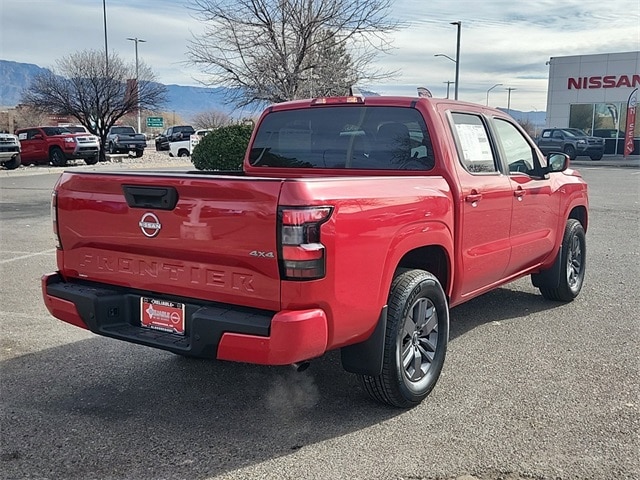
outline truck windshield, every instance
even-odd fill
[[[430,170],[434,164],[431,142],[424,120],[418,111],[412,108],[402,107],[345,105],[341,106],[327,106],[275,112],[268,114],[260,124],[250,152],[250,165],[262,167],[397,170]]]

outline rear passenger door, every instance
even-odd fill
[[[486,120],[482,115],[467,113],[452,113],[451,117],[459,162],[457,166],[460,189],[458,203],[459,212],[456,222],[456,228],[458,232],[456,249],[461,253],[461,263],[456,271],[461,287],[460,296],[464,298],[501,280],[509,262],[511,245],[509,240],[513,204],[512,200],[513,192],[509,177],[501,172],[499,167],[500,163],[490,136]]]
[[[23,161],[38,161],[46,159],[48,155],[46,141],[44,137],[44,133],[39,129],[35,128],[30,128],[18,132],[18,137],[21,144],[21,156]],[[35,138],[38,134],[41,138]]]

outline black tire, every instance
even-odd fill
[[[67,160],[62,150],[57,147],[51,149],[49,155],[49,159],[52,166],[59,167],[63,167],[67,165]]]
[[[142,157],[144,152],[143,150],[136,150],[135,153],[135,157],[138,158]]]
[[[182,149],[178,152],[178,157],[189,157],[190,155],[188,150]]]
[[[590,156],[591,160],[594,161],[598,161],[602,159],[603,157],[603,155],[601,154],[597,155],[594,155]]]
[[[573,145],[567,144],[569,145],[565,145],[564,150],[563,150],[565,154],[569,156],[571,160],[575,160],[577,156],[575,147]]]
[[[581,223],[577,220],[573,219],[568,219],[565,229],[562,243],[561,264],[562,271],[558,288],[539,287],[541,293],[546,299],[558,301],[569,302],[575,299],[579,294],[583,284],[586,268],[586,238],[584,229]]]
[[[98,156],[93,156],[95,157],[90,157],[85,159],[85,163],[88,165],[94,165],[98,163]]]
[[[14,158],[4,163],[4,167],[8,170],[13,170],[17,168],[21,165],[21,159],[20,155],[16,155]]]
[[[430,273],[422,270],[408,270],[396,276],[392,284],[388,302],[387,323],[384,349],[382,374],[375,377],[364,375],[359,376],[360,382],[366,392],[375,400],[400,408],[410,408],[419,404],[431,391],[437,382],[445,360],[449,331],[449,316],[446,296],[437,278]]]

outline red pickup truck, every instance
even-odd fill
[[[83,159],[88,166],[98,163],[99,147],[98,137],[87,133],[75,133],[64,127],[46,126],[20,129],[15,132],[21,142],[22,164],[41,163],[48,163],[54,166],[65,166],[68,160]]]
[[[245,156],[243,172],[166,172],[62,173],[53,193],[53,222],[57,245],[58,271],[42,277],[43,298],[52,316],[108,337],[167,350],[177,354],[267,365],[299,364],[340,348],[343,368],[358,375],[365,391],[375,399],[397,407],[410,407],[422,401],[434,387],[443,366],[449,333],[449,308],[527,274],[546,299],[569,302],[579,294],[585,274],[585,235],[588,219],[587,185],[562,152],[545,157],[513,118],[497,110],[445,99],[390,97],[335,97],[291,102],[269,106],[259,119]]]

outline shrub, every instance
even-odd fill
[[[194,149],[192,155],[192,162],[197,169],[202,170],[241,170],[244,157],[252,133],[253,127],[249,125],[238,124],[218,128],[205,136]]]

